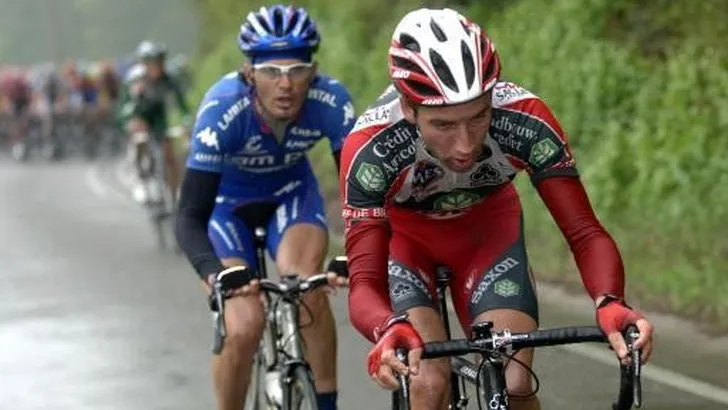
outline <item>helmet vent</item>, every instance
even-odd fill
[[[266,20],[261,15],[257,15],[256,17],[260,25],[264,30],[266,32],[270,32],[272,31],[271,28]]]
[[[290,21],[287,27],[289,32],[297,25],[299,18],[299,14],[294,12],[292,11],[294,10],[289,9],[289,15]],[[305,28],[305,25],[301,26]]]
[[[404,33],[400,33],[399,41],[402,47],[408,50],[419,53],[421,50],[420,46],[416,39],[408,34]]]
[[[440,27],[439,26],[435,21],[434,19],[430,19],[430,27],[438,41],[442,42],[446,42],[447,41],[447,37]]]
[[[426,75],[424,71],[416,64],[406,59],[400,58],[401,57],[392,56],[393,66],[401,69],[413,72],[424,75]]]
[[[444,60],[438,52],[432,49],[430,49],[429,55],[432,65],[434,68],[437,75],[442,82],[442,83],[455,92],[459,92],[457,84],[449,68]]]
[[[414,81],[407,81],[408,86],[412,88],[417,94],[427,97],[439,97],[440,95],[439,91],[427,85]]]
[[[280,37],[284,35],[285,34],[283,28],[283,16],[281,10],[277,8],[277,9],[274,10],[273,15],[273,25],[275,29],[275,35]]]
[[[461,49],[464,69],[466,77],[466,81],[468,89],[472,88],[475,78],[475,67],[473,55],[465,42],[461,40]]]
[[[470,36],[471,34],[471,33],[468,27],[465,22],[461,21],[461,26],[463,29],[466,36]]]

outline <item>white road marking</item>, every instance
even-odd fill
[[[728,405],[728,390],[658,366],[648,364],[642,368],[642,378],[650,380],[688,393],[695,396],[718,403]],[[601,349],[597,347],[585,344],[574,344],[557,347],[569,352],[594,361],[611,367],[618,368],[619,364],[613,352],[605,347]]]
[[[119,161],[119,163],[115,166],[114,177],[126,188],[131,192],[132,188],[134,184],[134,176],[131,171],[129,165],[127,161]]]
[[[119,171],[123,165],[117,166],[113,166],[114,170],[109,165],[102,170],[102,163],[95,163],[88,168],[85,173],[85,181],[87,185],[98,197],[103,198],[113,197],[120,200],[127,205],[136,205],[132,197],[131,186],[120,179],[124,171]],[[109,179],[119,179],[120,184],[128,189],[121,189],[109,181]]]
[[[84,178],[86,184],[93,192],[97,196],[101,198],[106,198],[108,195],[108,185],[102,182],[99,176],[99,164],[94,164],[87,169],[85,173]]]

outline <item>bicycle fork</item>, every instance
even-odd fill
[[[261,349],[265,362],[265,391],[269,401],[281,405],[286,399],[285,391],[290,391],[290,386],[294,381],[293,377],[295,368],[303,362],[303,348],[298,329],[298,313],[294,303],[285,299],[277,302],[281,305],[268,310],[267,326],[264,332]],[[269,307],[271,298],[267,298]]]

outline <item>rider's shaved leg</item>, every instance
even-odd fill
[[[411,408],[425,410],[446,410],[448,406],[450,391],[449,381],[450,367],[448,358],[421,360],[419,374],[411,376],[410,397]],[[446,333],[444,325],[438,312],[430,307],[419,306],[407,310],[410,321],[425,343],[446,340]]]
[[[163,156],[165,161],[167,182],[169,188],[172,194],[173,203],[176,203],[177,195],[181,180],[181,172],[173,145],[170,139],[166,138],[162,143]]]
[[[514,361],[510,363],[506,362],[506,384],[509,395],[510,408],[514,410],[540,410],[540,404],[536,395],[530,395],[532,391],[531,374],[520,364]],[[537,329],[537,322],[527,314],[513,309],[495,309],[479,314],[474,323],[489,321],[493,322],[493,330],[500,331],[507,328],[514,332],[530,332]],[[516,353],[515,358],[530,367],[533,363],[534,349],[523,349]]]
[[[218,410],[240,410],[247,391],[254,356],[258,346],[264,327],[264,308],[258,295],[244,296],[238,296],[225,300],[225,323],[227,334],[221,354],[213,356],[212,367]],[[227,267],[247,265],[242,259],[236,258],[221,259],[222,264]],[[208,295],[211,289],[208,284],[203,284]]]
[[[142,160],[146,144],[149,138],[149,131],[146,123],[140,119],[134,118],[129,120],[126,126],[127,132],[131,137],[134,144],[134,161],[139,179],[144,179],[147,177],[143,173]]]
[[[336,375],[336,361],[337,345],[334,320],[328,298],[322,288],[308,293],[304,297],[304,302],[311,310],[301,310],[302,334],[306,348],[306,358],[314,372],[316,388],[319,393],[335,392],[337,388]],[[276,261],[279,272],[283,274],[292,273],[307,277],[321,272],[328,245],[327,233],[318,225],[303,223],[299,223],[286,228],[276,253]]]

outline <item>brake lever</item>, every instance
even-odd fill
[[[222,294],[222,284],[219,282],[215,282],[214,287],[214,294],[217,306],[216,326],[219,330],[220,336],[224,339],[226,336],[226,330],[224,320],[224,298]]]
[[[217,355],[222,351],[223,344],[226,337],[226,330],[224,320],[224,298],[222,295],[222,285],[217,281],[213,286],[213,293],[211,296],[211,305],[214,303],[216,306],[210,306],[213,311],[213,315],[215,323],[215,334],[212,351]]]
[[[346,256],[337,256],[329,261],[326,271],[328,272],[332,272],[336,273],[339,277],[349,278],[348,265],[348,260]]]
[[[408,375],[397,374],[397,376],[404,399],[407,404],[409,401],[409,388],[408,383],[409,379]],[[396,351],[396,358],[400,361],[406,365],[408,365],[406,350],[399,348]]]
[[[629,339],[629,343],[628,347],[630,351],[633,369],[633,388],[634,406],[637,408],[641,408],[642,402],[641,369],[642,363],[642,353],[641,349],[634,349],[633,345],[639,336],[637,329],[633,329],[628,333]]]

